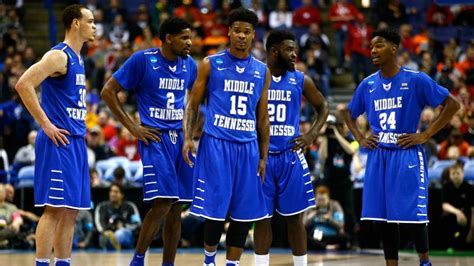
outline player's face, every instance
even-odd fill
[[[248,51],[251,45],[255,35],[255,32],[253,27],[252,24],[246,22],[236,21],[235,21],[231,26],[228,34],[230,38],[230,43],[231,47],[232,47],[239,51]]]
[[[397,49],[395,45],[389,41],[388,42],[385,38],[378,36],[377,36],[372,39],[370,47],[371,51],[371,56],[373,64],[378,67],[382,65],[383,65],[394,57]]]
[[[81,10],[82,16],[79,20],[79,33],[83,39],[87,40],[88,41],[93,41],[95,38],[96,26],[94,22],[94,18],[92,12],[88,9],[84,8],[82,9]]]
[[[191,50],[192,41],[191,40],[191,31],[189,28],[185,29],[180,33],[174,35],[170,35],[170,38],[171,46],[173,53],[179,56],[183,57],[187,57],[189,54]]]
[[[288,70],[293,71],[295,70],[297,54],[297,47],[295,41],[291,40],[285,40],[279,45],[277,61],[279,65],[283,65]]]

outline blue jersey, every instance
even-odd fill
[[[398,137],[404,134],[416,132],[422,110],[427,105],[435,107],[441,104],[449,94],[448,90],[437,83],[424,73],[403,68],[397,74],[389,79],[383,78],[379,71],[366,78],[361,82],[349,104],[349,108],[354,119],[365,112],[372,131],[379,136],[379,146],[389,148],[401,148],[397,144]]]
[[[127,91],[135,91],[138,95],[138,110],[140,117],[141,123],[146,126],[162,129],[171,130],[181,129],[184,112],[186,89],[191,89],[195,79],[197,69],[196,64],[193,59],[189,56],[185,58],[179,57],[174,61],[169,61],[163,57],[159,49],[149,49],[134,53],[125,63],[122,67],[113,74],[114,79]]]
[[[237,58],[231,55],[229,51],[224,51],[209,57],[211,69],[207,87],[207,109],[204,130],[203,131],[216,138],[239,142],[248,142],[257,138],[256,131],[256,108],[261,96],[264,87],[266,74],[266,65],[252,56],[242,59]]]
[[[293,146],[290,142],[294,137],[299,135],[299,116],[301,107],[301,103],[304,84],[304,74],[299,71],[290,72],[288,70],[283,76],[277,77],[272,76],[272,80],[268,92],[268,104],[270,127],[270,144],[269,149],[271,152],[275,152],[287,150]]]
[[[86,82],[84,64],[82,58],[75,53],[66,43],[60,43],[50,50],[60,50],[67,54],[67,70],[66,74],[58,77],[49,77],[44,80],[41,85],[41,105],[47,116],[56,127],[68,130],[74,136],[85,136],[86,132],[85,117],[86,119]]]

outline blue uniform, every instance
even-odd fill
[[[450,95],[447,89],[440,86],[424,73],[402,68],[395,76],[389,79],[383,78],[379,71],[363,80],[357,89],[353,98],[349,104],[349,108],[354,119],[365,112],[371,128],[379,138],[379,147],[368,152],[363,198],[362,220],[376,220],[401,223],[428,223],[427,207],[428,187],[427,162],[422,147],[418,145],[404,150],[396,144],[399,136],[404,134],[416,132],[421,112],[425,106],[437,107]]]
[[[256,130],[256,109],[264,87],[266,72],[266,65],[251,56],[241,59],[234,57],[226,50],[210,57],[210,74],[207,86],[207,102],[204,132],[201,138],[198,150],[194,175],[195,189],[195,195],[191,209],[191,213],[213,220],[224,220],[228,214],[231,219],[238,221],[253,221],[266,218],[268,214],[264,202],[261,179],[257,174],[258,170],[259,154]]]
[[[52,50],[60,50],[67,54],[67,73],[59,77],[49,77],[42,82],[41,106],[52,123],[58,128],[69,130],[71,136],[67,136],[70,145],[56,147],[41,129],[35,141],[35,206],[42,206],[67,207],[77,209],[90,209],[90,183],[85,140],[86,128],[85,124],[86,110],[86,91],[85,87],[86,81],[83,60],[66,43],[60,43],[52,48]]]
[[[299,115],[304,85],[304,73],[297,71],[292,72],[288,71],[281,77],[273,77],[268,92],[268,105],[270,125],[270,145],[263,188],[269,214],[272,215],[274,210],[285,216],[295,215],[315,206],[315,199],[308,165],[303,154],[291,151],[293,144],[289,142],[299,135]]]
[[[192,88],[197,70],[194,60],[189,55],[185,58],[180,57],[175,61],[170,61],[163,57],[159,49],[149,49],[144,51],[139,51],[132,55],[118,71],[113,74],[114,79],[126,90],[135,92],[138,96],[138,111],[142,125],[160,129],[162,133],[162,141],[156,143],[152,141],[147,145],[139,141],[139,150],[144,170],[143,180],[144,186],[144,200],[148,201],[158,198],[172,198],[182,201],[192,201],[192,169],[184,162],[181,152],[183,143],[182,124],[185,102],[186,90]]]

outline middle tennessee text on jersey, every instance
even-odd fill
[[[304,83],[304,73],[297,71],[292,72],[287,71],[283,76],[277,77],[272,76],[271,83],[268,92],[268,106],[270,126],[270,144],[269,148],[270,152],[277,152],[290,149],[294,144],[290,143],[290,140],[299,135],[299,124],[302,94]]]
[[[349,108],[354,119],[365,112],[372,131],[379,137],[379,147],[394,148],[402,148],[396,144],[399,136],[410,133],[416,133],[421,113],[424,107],[428,105],[434,107],[439,105],[448,97],[449,93],[447,89],[439,85],[423,72],[415,71],[402,67],[396,75],[388,79],[383,78],[379,71],[364,79],[358,87],[349,105]]]
[[[186,93],[186,89],[191,89],[195,80],[197,69],[196,64],[193,59],[189,56],[185,58],[179,57],[174,61],[170,61],[163,57],[159,49],[154,48],[143,51],[139,51],[132,55],[118,71],[112,75],[125,90],[134,91],[138,94],[138,107],[141,123],[146,126],[167,130],[180,130],[182,127],[182,123],[184,112],[184,102]]]
[[[252,56],[242,59],[234,57],[228,50],[224,51],[209,57],[211,68],[207,88],[207,107],[204,132],[217,138],[233,141],[242,142],[248,142],[257,138],[256,131],[256,108],[261,96],[264,87],[266,74],[266,65]]]

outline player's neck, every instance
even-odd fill
[[[177,60],[178,57],[179,56],[172,52],[171,48],[167,45],[163,45],[161,48],[161,54],[165,59],[169,61],[173,61]]]
[[[283,75],[284,75],[287,70],[283,68],[280,67],[277,61],[269,59],[268,61],[267,59],[267,65],[269,68],[272,75],[272,76],[279,77]]]
[[[390,78],[394,76],[399,72],[401,67],[397,64],[395,63],[391,63],[380,66],[380,72],[383,78]]]
[[[248,49],[244,51],[235,49],[234,47],[230,46],[229,53],[233,56],[240,59],[244,59],[248,57],[250,54]]]
[[[79,57],[83,44],[84,44],[84,40],[80,39],[80,37],[76,34],[69,34],[67,32],[65,38],[63,42],[66,43]]]

